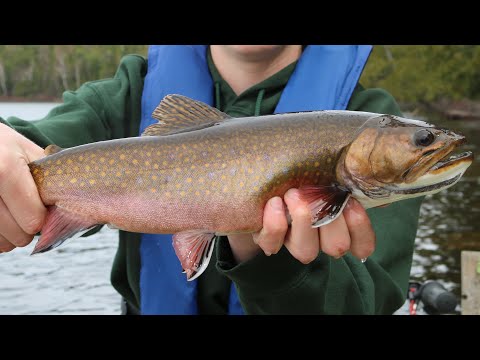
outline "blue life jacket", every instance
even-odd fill
[[[274,113],[319,110],[345,110],[372,49],[371,45],[353,46],[315,46],[311,45],[306,47],[296,67],[283,92]],[[180,94],[214,106],[214,96],[213,83],[207,62],[207,46],[181,46],[163,45],[161,46],[150,46],[148,54],[148,70],[145,80],[142,98],[142,117],[139,131],[140,135],[147,126],[157,122],[151,115],[165,95],[172,94]],[[141,261],[140,288],[142,314],[198,314],[196,294],[198,280],[188,282],[172,246],[172,235],[142,234],[140,251]],[[232,283],[229,302],[229,314],[244,314],[238,299],[235,288]]]

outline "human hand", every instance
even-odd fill
[[[0,124],[0,253],[10,251],[17,247],[22,247],[27,245],[32,241],[34,236],[42,227],[47,211],[41,200],[36,186],[29,169],[28,163],[44,156],[43,149],[4,124]]]
[[[340,258],[349,251],[359,259],[364,259],[371,255],[375,248],[375,235],[370,221],[364,209],[357,200],[350,198],[341,215],[334,221],[319,228],[311,228],[311,214],[307,203],[300,199],[298,189],[289,189],[284,197],[285,203],[278,197],[273,198],[268,201],[264,209],[263,226],[261,231],[251,234],[228,235],[229,241],[235,260],[239,263],[247,260],[263,250],[266,255],[276,254],[284,244],[294,258],[305,264],[307,264],[314,260],[321,251],[335,258]],[[288,226],[287,218],[285,212],[285,205],[286,204],[292,220],[291,227]]]

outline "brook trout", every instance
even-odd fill
[[[339,216],[350,196],[354,196],[366,209],[400,200],[438,192],[455,184],[473,161],[473,153],[467,152],[447,158],[454,149],[465,142],[465,138],[448,130],[438,129],[425,122],[374,113],[345,111],[315,111],[240,118],[233,118],[203,103],[178,95],[167,95],[152,114],[159,122],[148,127],[141,136],[93,143],[66,149],[51,145],[45,149],[46,157],[28,164],[43,202],[48,208],[48,215],[33,253],[50,250],[75,234],[101,224],[131,232],[174,234],[173,245],[189,280],[198,277],[206,267],[212,252],[214,235],[253,232],[262,229],[263,210],[267,201],[274,196],[282,197],[288,189],[295,187],[310,205],[313,227],[324,226]]]

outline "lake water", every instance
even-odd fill
[[[118,242],[117,231],[104,227],[100,232],[87,238],[76,239],[45,255],[28,256],[34,247],[34,243],[9,253],[0,255],[0,314],[116,314],[120,313],[119,296],[112,287],[109,279],[111,266]],[[471,250],[480,251],[480,121],[451,121],[433,116],[420,118],[459,132],[467,136],[469,143],[466,148],[476,154],[475,162],[457,185],[438,194],[427,197],[422,207],[412,270],[411,279],[416,281],[435,280],[439,281],[449,290],[460,296],[460,254],[462,250]],[[42,118],[56,104],[46,103],[0,103],[0,118],[13,115],[29,120]],[[407,312],[403,307],[400,313]]]

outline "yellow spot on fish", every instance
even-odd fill
[[[258,176],[257,174],[255,177],[256,180],[259,180],[260,178],[259,174]]]
[[[149,161],[145,161],[145,166],[149,166],[150,164],[150,162]]]
[[[124,181],[121,185],[122,188],[126,188],[127,185]]]
[[[79,159],[79,161],[83,161],[84,157],[82,156],[80,156]]]
[[[52,184],[49,180],[46,184],[47,186],[51,186]]]
[[[178,189],[182,186],[179,184],[177,184],[175,185],[177,189]]]
[[[79,171],[79,167],[77,166],[75,166],[74,169],[75,172],[78,172]]]
[[[47,170],[44,172],[44,176],[48,176],[49,174],[49,170]]]
[[[171,193],[169,192],[165,192],[165,196],[170,197],[171,195]]]
[[[125,173],[127,175],[131,174],[133,172],[129,170],[126,170]]]
[[[200,177],[198,181],[201,183],[205,182],[204,181],[204,178],[202,177]]]
[[[60,169],[59,169],[55,172],[59,175],[63,173],[64,172]]]
[[[82,182],[80,183],[80,187],[82,187],[86,184],[83,182]]]
[[[253,173],[253,169],[249,168],[248,171],[249,174],[252,174]]]
[[[61,160],[57,160],[56,163],[58,165],[62,164],[61,163]]]
[[[104,171],[102,171],[100,175],[103,177],[107,176],[106,175],[106,172]]]
[[[114,164],[115,160],[111,159],[110,161],[109,159],[109,164],[112,165]]]
[[[147,152],[146,155],[150,157],[151,156],[151,152]]]
[[[57,184],[61,187],[63,187],[64,183],[62,182],[60,182]]]
[[[122,173],[121,175],[121,172],[117,171],[116,174],[117,177],[121,177]]]
[[[93,152],[90,157],[93,158],[97,157],[96,156],[95,152],[94,154]]]
[[[100,160],[100,162],[104,163],[105,162],[105,158],[103,157],[101,157]]]
[[[319,167],[320,165],[320,164],[318,161],[314,163],[315,168],[316,167]]]
[[[126,156],[123,154],[121,154],[120,157],[121,160],[124,160]]]
[[[297,167],[301,168],[303,165],[301,162],[297,164]]]
[[[152,178],[152,180],[157,180],[158,177],[155,175],[153,175]]]
[[[327,163],[331,163],[332,159],[332,158],[329,157],[327,160]]]
[[[37,174],[39,170],[37,167],[33,172],[33,174]]]
[[[219,158],[223,156],[222,155],[221,153],[217,153],[217,155],[215,155]]]
[[[259,189],[259,187],[258,186],[254,186],[253,189],[254,191],[258,191]]]
[[[74,162],[70,159],[67,159],[67,164],[71,164]]]
[[[161,155],[161,152],[159,151],[156,152],[157,155]]]
[[[210,194],[210,190],[206,189],[208,190],[205,190],[205,192],[208,196]]]
[[[156,189],[154,188],[152,188],[150,189],[152,193],[155,193],[156,191]]]
[[[90,185],[93,185],[97,182],[93,179],[89,180]]]
[[[227,145],[225,144],[224,143],[222,147],[225,149],[227,149]]]
[[[188,178],[186,179],[187,183],[191,183],[192,182],[192,178]]]
[[[239,185],[241,187],[245,186],[244,185],[244,182],[240,182]]]
[[[138,160],[137,159],[133,159],[132,163],[136,165],[137,163],[138,165]]]
[[[175,172],[181,172],[181,168],[176,167],[178,168],[174,169],[177,171]]]
[[[205,167],[209,168],[208,167],[211,165],[209,163],[205,163]]]
[[[225,174],[224,176],[223,174],[221,177],[222,180],[225,180],[226,178]]]
[[[195,193],[196,196],[199,196],[200,194],[199,190],[198,192],[197,190]]]
[[[154,164],[154,169],[158,169],[159,167],[159,165],[158,164]]]
[[[182,147],[185,151],[186,148],[187,147],[183,144],[182,143]]]
[[[85,170],[88,171],[92,168],[88,165],[86,165]]]
[[[72,182],[72,184],[77,182],[77,179],[76,178],[72,178],[70,181],[71,184]]]
[[[191,165],[191,169],[195,169],[197,167],[195,165]]]
[[[182,197],[185,195],[185,191],[181,191],[180,194]]]
[[[226,192],[224,193],[228,192],[228,188],[226,185],[223,189],[223,192]]]
[[[222,163],[221,167],[224,168],[227,166],[226,163]]]
[[[166,166],[168,164],[167,161],[163,161],[162,165],[163,163],[163,166]]]

